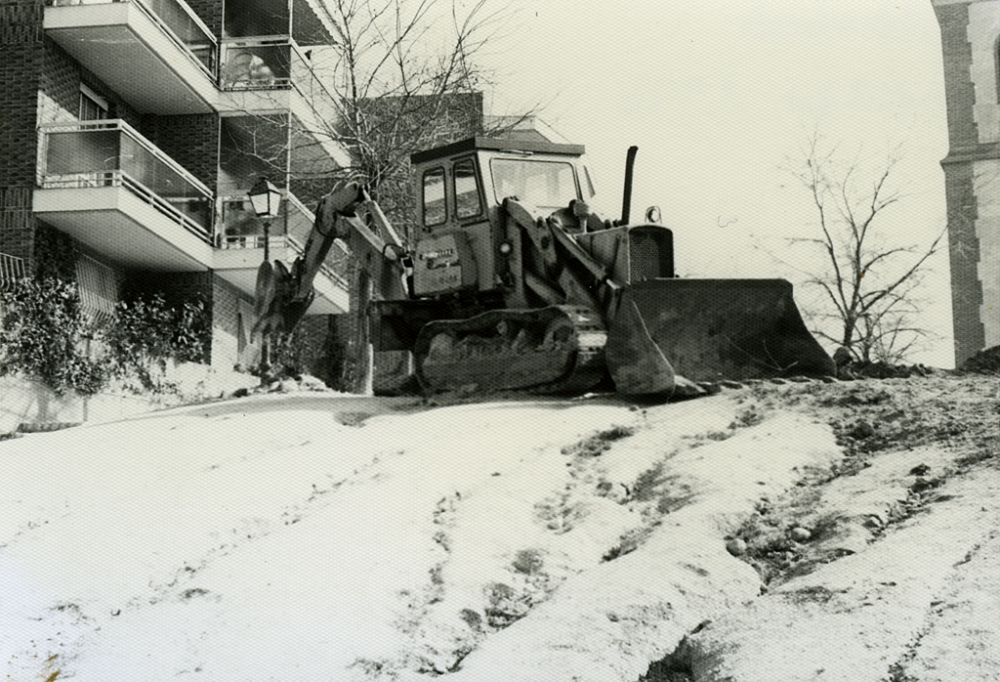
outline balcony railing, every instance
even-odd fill
[[[177,45],[191,54],[194,59],[214,80],[217,66],[218,45],[214,35],[184,0],[47,0],[48,5],[56,7],[79,5],[96,5],[126,2],[131,3],[142,10]]]
[[[27,273],[26,265],[24,259],[4,253],[0,253],[0,291],[7,291],[11,289],[17,281],[25,277]]]
[[[220,198],[220,232],[216,247],[224,249],[240,249],[263,248],[263,225],[253,211],[246,194]],[[281,204],[281,213],[270,225],[269,245],[272,249],[290,247],[299,254],[303,253],[315,219],[314,214],[305,207],[294,194],[285,191],[285,199]],[[348,253],[340,243],[335,241],[321,267],[325,274],[343,286],[347,286]]]
[[[101,120],[40,126],[42,141],[38,178],[39,187],[46,189],[73,188],[123,187],[168,217],[206,242],[211,242],[213,211],[212,191],[125,122],[120,120]]]
[[[295,42],[286,37],[225,40],[221,46],[220,88],[229,91],[238,91],[280,89],[295,89],[313,109],[319,121],[332,122],[337,120],[336,100],[316,75],[309,60],[301,51]]]

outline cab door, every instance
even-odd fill
[[[424,167],[420,173],[421,199],[420,213],[422,224],[417,242],[414,281],[416,294],[425,296],[462,290],[483,291],[495,288],[495,278],[493,236],[488,218],[479,165],[475,155],[468,153]]]

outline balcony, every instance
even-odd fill
[[[316,75],[308,57],[300,49],[295,41],[286,37],[271,38],[227,39],[221,45],[219,87],[222,92],[219,101],[219,110],[260,116],[289,113],[296,119],[291,123],[292,131],[309,133],[324,153],[342,167],[350,164],[350,158],[346,151],[328,132],[339,117],[337,101]]]
[[[212,264],[213,197],[207,187],[126,123],[120,119],[48,125],[40,128],[41,149],[36,192],[33,196],[33,210],[40,218],[85,244],[127,266],[158,271],[206,271]]]
[[[253,212],[246,194],[220,198],[220,229],[214,261],[215,272],[248,295],[254,295],[257,270],[264,257],[264,241],[262,224]],[[314,215],[293,194],[286,192],[280,215],[270,225],[269,249],[271,260],[282,260],[290,266],[296,257],[302,254],[314,221]],[[314,282],[317,295],[306,314],[341,314],[349,309],[347,274],[347,253],[339,242],[334,243]]]
[[[47,0],[43,23],[46,33],[75,59],[90,70],[115,91],[121,93],[139,112],[165,114],[210,113],[217,96],[215,75],[218,49],[214,35],[183,0]]]

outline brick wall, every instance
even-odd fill
[[[216,192],[219,162],[219,117],[214,114],[195,114],[191,115],[160,116],[152,115],[143,116],[140,131],[157,146],[212,190]]]
[[[36,127],[38,82],[43,61],[42,4],[33,0],[0,0],[0,90],[3,94],[3,110],[0,116],[0,252],[27,259],[29,267],[33,267],[35,221],[31,212],[31,193],[35,183],[37,138]]]
[[[26,259],[29,271],[34,268],[34,249],[35,219],[31,211],[31,201],[32,191],[31,187],[0,186],[0,252]]]
[[[223,4],[222,0],[188,0],[187,3],[191,8],[213,33],[217,37],[221,36],[223,16]]]
[[[956,367],[985,345],[984,328],[980,318],[980,306],[982,302],[982,290],[977,271],[980,254],[979,241],[976,236],[975,223],[977,216],[977,207],[972,164],[963,163],[944,165],[948,219],[948,233]]]
[[[300,340],[301,356],[301,365],[300,370],[321,379],[330,386],[337,386],[339,379],[339,359],[336,349],[336,333],[334,328],[335,322],[341,316],[325,315],[313,315],[303,318],[297,331]]]
[[[109,118],[121,118],[134,127],[138,128],[141,120],[140,114],[118,94],[112,90],[91,72],[80,65],[57,44],[47,38],[44,40],[43,63],[39,80],[39,118],[42,123],[64,122],[77,120],[79,109],[80,85],[85,84],[109,103]]]
[[[962,148],[976,147],[979,138],[974,113],[975,91],[970,74],[970,68],[972,61],[972,50],[968,38],[969,8],[967,4],[950,4],[934,6],[941,33],[945,83],[946,105],[950,144],[952,154]]]
[[[133,109],[94,76],[83,69],[58,46],[42,34],[43,3],[32,0],[0,0],[0,89],[3,93],[2,113],[0,117],[0,251],[28,259],[30,268],[35,270],[35,238],[37,222],[31,212],[31,197],[36,181],[39,140],[36,126],[47,123],[75,121],[78,112],[80,85],[85,83],[108,100],[112,115],[137,123],[138,117]]]
[[[238,330],[239,300],[244,298],[237,289],[217,276],[212,276],[213,289],[212,324],[212,349],[211,362],[212,366],[222,369],[231,369],[240,362],[239,344],[237,336]]]
[[[81,75],[80,66],[56,44],[46,38],[43,52],[44,64],[40,74],[38,100],[38,116],[40,124],[73,122],[77,120],[79,110]]]
[[[996,42],[981,41],[977,49],[991,54],[975,54],[970,38],[970,3],[935,3],[934,8],[941,32],[949,142],[949,155],[942,163],[945,175],[956,365],[960,364],[986,344],[984,320],[984,289],[981,279],[983,248],[981,231],[977,224],[985,197],[977,197],[976,159],[996,157],[995,145],[984,144],[977,122],[976,109],[985,103],[976,101],[977,88],[974,79],[973,62],[983,63],[984,58],[994,65],[994,72],[990,76],[996,79]]]

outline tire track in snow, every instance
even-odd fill
[[[145,598],[136,596],[126,602],[126,608],[134,609],[147,605],[156,605],[168,597],[174,589],[189,584],[203,570],[216,560],[226,557],[257,541],[303,521],[333,503],[333,494],[347,486],[364,483],[371,479],[371,472],[386,461],[385,452],[375,454],[369,462],[353,470],[350,475],[337,479],[327,474],[328,484],[322,488],[313,482],[310,495],[298,504],[286,506],[278,516],[279,523],[273,523],[265,518],[241,519],[244,523],[243,527],[231,529],[232,539],[208,550],[199,559],[186,561],[174,573],[171,579],[159,582],[150,582],[149,587],[153,595]],[[404,451],[398,450],[390,453],[390,458],[403,455]]]
[[[477,499],[477,493],[496,494],[489,486],[494,477],[511,476],[514,472],[495,472],[481,485],[473,489],[447,495],[438,501],[432,513],[433,523],[437,528],[432,539],[443,554],[428,570],[429,582],[421,592],[411,597],[398,627],[410,640],[396,659],[359,660],[357,666],[373,679],[390,678],[401,670],[437,676],[458,672],[465,658],[486,640],[530,614],[533,609],[543,604],[567,577],[580,571],[582,567],[560,566],[552,576],[543,565],[545,551],[526,549],[518,551],[504,570],[505,577],[481,578],[479,588],[486,604],[462,608],[456,614],[434,607],[445,600],[446,582],[443,575],[454,556],[452,530],[456,526],[462,503]],[[532,510],[535,520],[556,536],[568,535],[589,514],[588,501],[607,497],[607,491],[598,484],[604,479],[600,456],[617,441],[629,438],[636,432],[635,427],[612,426],[562,447],[555,445],[545,448],[544,457],[557,451],[568,458],[558,490],[535,502],[521,501]],[[516,468],[528,471],[535,465],[531,462],[523,462]]]
[[[908,680],[957,679],[971,681],[975,679],[992,679],[996,672],[997,646],[991,652],[985,641],[996,639],[987,619],[978,624],[975,612],[969,612],[963,607],[976,606],[985,611],[992,611],[988,606],[970,601],[969,586],[986,591],[995,596],[997,580],[993,578],[993,586],[976,584],[982,579],[976,574],[984,571],[975,564],[981,559],[994,563],[1000,531],[993,529],[984,540],[977,542],[955,566],[954,570],[944,583],[948,588],[944,594],[935,595],[929,604],[923,625],[904,652],[888,669],[889,682],[904,682]],[[965,641],[958,642],[968,649],[967,661],[962,661],[961,647],[956,645],[955,634],[967,637]],[[957,667],[959,670],[943,671],[938,668]],[[940,667],[938,659],[947,659]],[[985,640],[979,639],[977,635],[985,635]],[[995,576],[987,565],[987,571]]]

